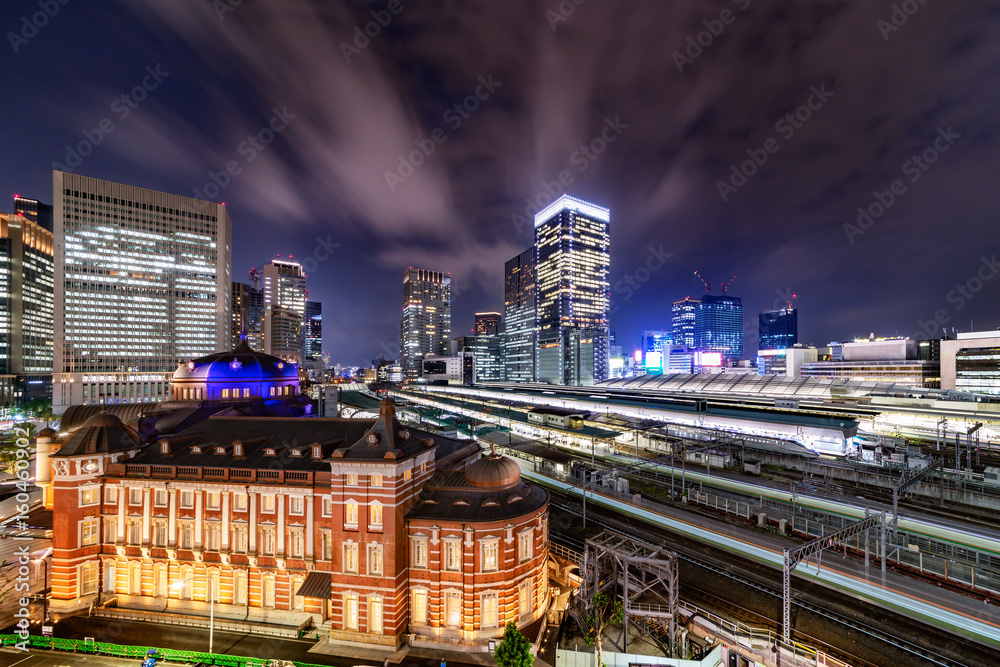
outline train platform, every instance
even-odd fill
[[[1000,648],[1000,608],[920,580],[913,579],[890,571],[883,574],[877,565],[866,568],[863,563],[830,551],[825,551],[819,568],[811,561],[798,567],[793,573],[793,582],[804,579],[836,589],[853,597],[861,603],[881,607],[919,621],[943,628],[960,637]],[[763,533],[740,526],[720,522],[707,525],[703,516],[681,509],[667,506],[644,499],[637,503],[591,491],[588,495],[588,506],[610,509],[686,535],[729,552],[774,567],[776,581],[780,581],[784,549],[796,547],[802,543],[782,536]],[[525,478],[579,496],[580,489],[570,484],[525,469]]]

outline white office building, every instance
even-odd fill
[[[179,363],[229,348],[231,336],[231,221],[224,205],[54,170],[53,187],[55,252],[53,409],[59,414],[71,404],[107,404],[152,402],[169,399],[169,379]]]

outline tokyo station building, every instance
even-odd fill
[[[78,613],[113,600],[116,608],[153,616],[163,613],[207,617],[212,599],[216,618],[321,629],[333,641],[397,648],[408,634],[412,644],[456,643],[475,649],[500,636],[507,621],[522,627],[538,619],[548,607],[548,493],[521,480],[517,463],[498,455],[481,456],[478,444],[447,438],[399,424],[392,400],[384,400],[376,419],[245,416],[230,406],[195,425],[146,443],[134,427],[110,412],[99,412],[59,439],[48,433],[38,439],[38,482],[54,515],[50,610],[57,616]],[[226,382],[268,387],[271,364],[246,364],[247,379],[229,369]],[[190,380],[190,365],[178,371]]]

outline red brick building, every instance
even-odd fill
[[[499,636],[506,620],[527,624],[544,612],[548,599],[546,576],[548,496],[543,489],[522,483],[516,463],[498,456],[479,459],[478,446],[406,427],[397,422],[392,401],[383,401],[378,419],[348,419],[217,416],[145,446],[135,432],[111,414],[98,414],[52,446],[52,501],[55,519],[51,611],[56,614],[74,613],[114,597],[119,608],[207,616],[210,598],[218,617],[292,625],[309,621],[329,632],[331,639],[396,647],[409,632],[416,641],[451,641],[483,646],[487,638]]]

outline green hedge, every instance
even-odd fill
[[[86,642],[82,640],[45,637],[31,634],[28,639],[28,645],[32,648],[104,655],[123,658],[143,659],[155,647],[122,645],[99,642]],[[265,667],[267,659],[230,655],[156,648],[156,656],[159,660],[194,663],[200,661],[209,664],[227,667]],[[21,639],[16,635],[0,635],[0,642],[4,647],[20,643]],[[323,667],[318,665],[293,661],[297,667]]]

